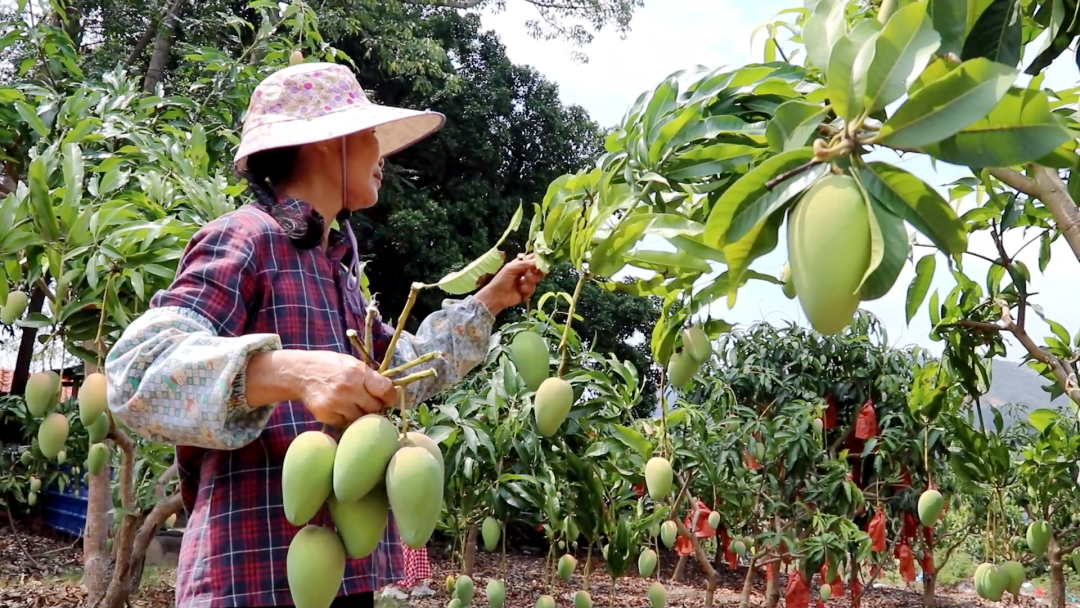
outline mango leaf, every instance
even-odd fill
[[[706,262],[695,257],[682,252],[673,252],[650,250],[641,250],[628,253],[624,256],[628,264],[641,268],[652,270],[664,274],[683,274],[688,271],[707,272],[712,269]]]
[[[47,182],[46,167],[45,162],[40,156],[31,161],[28,172],[28,178],[30,194],[30,200],[33,211],[33,219],[41,234],[48,241],[54,241],[60,237],[59,228]]]
[[[1037,430],[1042,433],[1059,418],[1058,412],[1049,409],[1041,408],[1031,412],[1029,415],[1029,423]]]
[[[860,172],[860,176],[868,192],[890,211],[910,223],[914,228],[928,237],[939,249],[952,256],[965,252],[967,244],[967,233],[956,213],[937,191],[907,171],[883,162],[873,162],[865,165]]]
[[[776,113],[767,126],[766,135],[770,148],[775,152],[783,152],[799,148],[805,147],[827,113],[828,109],[818,104],[811,104],[804,101],[793,99],[782,104],[778,107]]]
[[[891,212],[871,196],[869,200],[869,204],[880,230],[883,248],[879,264],[865,280],[861,290],[861,301],[871,301],[884,297],[894,285],[907,259],[910,248],[908,236],[903,220]]]
[[[924,151],[937,159],[964,166],[984,168],[1012,166],[1034,161],[1052,152],[1071,137],[1069,133],[1050,110],[1048,99],[1043,91],[1012,88],[988,115],[957,133],[939,142],[924,147]]]
[[[968,17],[969,11],[985,8],[974,6],[978,3],[968,0],[929,0],[927,11],[931,18],[934,28],[941,37],[942,41],[939,53],[943,55],[950,53],[960,55],[968,30]],[[979,0],[986,3],[990,0]]]
[[[784,219],[783,213],[774,213],[764,221],[760,223],[738,241],[724,246],[723,252],[728,264],[731,279],[728,295],[728,308],[734,308],[737,290],[744,283],[743,278],[752,262],[756,259],[772,251],[778,245],[778,231]]]
[[[857,287],[861,292],[867,280],[878,268],[884,256],[885,246],[881,226],[876,216],[872,199],[861,180],[858,169],[853,168],[848,171],[856,183],[863,201],[866,206],[868,214],[868,224],[870,231],[870,259],[866,270]]]
[[[923,2],[914,2],[896,11],[873,42],[873,56],[865,73],[865,86],[860,85],[860,66],[864,64],[863,56],[869,54],[869,42],[860,53],[860,58],[856,60],[854,71],[856,82],[855,91],[864,91],[864,107],[871,112],[879,110],[904,95],[908,88],[928,65],[935,51],[939,48],[941,40],[926,12],[927,4]]]
[[[1017,66],[1020,60],[1022,51],[1022,21],[1018,2],[1014,0],[993,0],[982,12],[966,37],[960,57],[964,60],[982,57],[1013,67]]]
[[[762,198],[767,199],[758,208],[764,211],[769,205],[769,200],[785,193],[782,186],[770,191],[765,185],[768,181],[785,172],[808,162],[813,158],[813,152],[808,146],[771,157],[740,178],[727,189],[713,207],[706,222],[704,244],[720,250],[722,243],[732,242],[725,237],[737,212]],[[756,218],[747,217],[745,231],[761,220],[764,216]]]
[[[862,94],[855,89],[856,82],[864,80],[868,59],[860,63],[860,71],[858,75],[853,74],[857,58],[866,46],[876,39],[882,28],[879,22],[873,18],[861,22],[846,36],[841,39],[831,53],[828,69],[828,91],[830,102],[837,115],[848,121],[854,119],[864,108]],[[873,53],[873,47],[866,52]]]
[[[46,138],[49,133],[49,129],[32,106],[23,101],[16,101],[15,106],[17,111],[20,116],[40,138]]]
[[[517,230],[522,220],[522,207],[520,203],[509,225],[493,248],[460,270],[448,274],[433,285],[428,285],[424,287],[436,286],[448,293],[455,295],[465,294],[476,289],[481,278],[486,275],[496,273],[501,268],[503,260],[503,254],[498,248],[512,232]]]
[[[82,199],[83,191],[84,170],[82,153],[77,143],[65,144],[63,151],[63,169],[65,189],[63,203],[64,207],[74,213],[78,211],[78,206]]]
[[[793,198],[799,195],[830,170],[827,163],[815,164],[803,171],[784,180],[755,199],[746,199],[737,209],[729,227],[724,235],[723,242],[727,245],[741,240],[754,229]]]
[[[801,34],[806,47],[808,57],[813,65],[823,72],[827,72],[831,53],[842,37],[846,35],[845,15],[847,4],[847,0],[818,0],[810,15],[803,26]]]
[[[752,161],[763,151],[760,147],[723,143],[709,146],[692,148],[682,154],[670,158],[663,166],[663,172],[669,181],[684,181],[698,178],[709,177],[732,171],[737,167]]]
[[[912,95],[881,128],[880,136],[882,143],[899,148],[916,148],[939,141],[956,133],[988,115],[1006,94],[1017,76],[1017,70],[982,58],[976,58],[962,64],[938,80],[929,84]]]
[[[909,324],[928,293],[936,267],[935,254],[928,254],[918,261],[915,268],[916,274],[908,288],[906,306],[906,320]]]

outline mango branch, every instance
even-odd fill
[[[381,374],[386,371],[392,358],[398,341],[412,309],[416,302],[419,293],[425,286],[420,283],[413,283],[406,303],[399,317],[398,322],[383,360],[378,370]]]
[[[1080,261],[1080,210],[1068,192],[1068,188],[1054,169],[1032,164],[1027,166],[1029,175],[1025,175],[1013,169],[1007,168],[997,168],[990,171],[991,175],[1012,188],[1042,201],[1053,216],[1058,228],[1065,237],[1078,261]]]
[[[403,387],[425,378],[434,377],[438,376],[437,370],[433,369],[429,369],[418,372],[393,380],[393,385],[396,387]]]
[[[576,310],[576,306],[584,283],[588,277],[588,273],[582,270],[574,291],[572,296],[567,319],[559,346],[560,358],[560,363],[558,371],[558,377],[562,378],[566,373],[569,363],[569,350],[567,346],[569,335]]]
[[[382,375],[387,377],[395,375],[414,367],[434,360],[440,357],[442,353],[439,351],[432,351],[421,356],[409,362],[382,372]]]
[[[695,534],[687,529],[677,514],[677,508],[682,499],[687,496],[687,492],[692,474],[688,474],[685,481],[679,479],[677,473],[675,477],[681,487],[680,491],[672,507],[673,518],[679,535],[686,536],[690,541],[700,567],[706,575],[708,581],[705,602],[706,608],[712,608],[717,582],[716,572],[697,538]],[[698,511],[695,504],[694,511]]]

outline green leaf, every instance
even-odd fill
[[[1013,67],[1017,66],[1020,60],[1022,51],[1022,22],[1017,0],[993,0],[979,16],[966,38],[961,54],[963,60],[982,57]]]
[[[872,301],[883,297],[891,290],[904,266],[910,250],[908,235],[903,220],[889,211],[876,199],[871,196],[868,202],[871,210],[871,217],[875,218],[880,230],[880,235],[882,242],[882,256],[878,265],[863,283],[860,296],[862,301]]]
[[[706,262],[683,252],[673,252],[649,250],[627,252],[624,257],[631,266],[657,271],[663,274],[683,274],[688,271],[707,272],[712,269]]]
[[[34,222],[41,232],[43,237],[48,241],[55,241],[60,237],[59,229],[48,186],[46,173],[47,169],[44,161],[40,156],[31,161],[28,172],[28,179]]]
[[[1017,70],[982,58],[976,58],[959,66],[940,79],[929,84],[910,97],[882,127],[880,134],[882,143],[899,148],[916,148],[939,141],[956,133],[988,115],[1006,94],[1017,76]]]
[[[967,32],[967,16],[970,2],[966,0],[929,0],[928,11],[935,29],[941,37],[942,41],[939,53],[943,55],[950,53],[960,54]]]
[[[1040,408],[1029,413],[1029,423],[1037,430],[1042,433],[1059,418],[1059,414],[1055,411],[1050,409]]]
[[[862,94],[856,90],[855,83],[865,78],[866,62],[859,65],[860,74],[853,74],[857,58],[864,49],[876,39],[882,28],[877,20],[869,19],[861,22],[847,35],[838,41],[830,56],[828,68],[828,93],[830,102],[837,115],[848,121],[854,119],[864,108]],[[865,52],[874,52],[872,48]]]
[[[778,231],[784,219],[784,213],[774,213],[764,221],[760,223],[738,241],[724,246],[723,251],[729,267],[730,279],[727,304],[729,309],[735,306],[735,297],[738,289],[744,282],[743,278],[747,273],[750,264],[756,259],[774,250],[779,240]]]
[[[948,138],[923,148],[928,154],[943,161],[970,167],[987,168],[1012,166],[1034,161],[1052,152],[1071,137],[1069,133],[1052,113],[1046,95],[1041,91],[1013,88],[1002,99],[989,115]]]
[[[806,47],[807,54],[812,64],[823,72],[827,71],[831,54],[834,48],[846,33],[845,15],[847,4],[847,0],[818,0],[802,29],[801,35]]]
[[[522,207],[520,203],[509,225],[495,245],[491,249],[462,269],[448,274],[441,279],[434,285],[446,292],[455,295],[461,295],[475,290],[483,276],[496,273],[501,268],[503,261],[503,254],[498,248],[512,232],[517,230],[522,220]]]
[[[913,2],[895,12],[875,40],[872,59],[866,72],[865,87],[859,84],[860,66],[864,60],[862,55],[869,55],[869,50],[864,48],[855,64],[856,91],[865,91],[864,107],[871,112],[879,110],[904,95],[908,88],[928,65],[935,51],[939,48],[941,40],[926,12],[926,2]]]
[[[940,249],[951,256],[965,252],[967,244],[967,233],[956,213],[936,190],[907,171],[883,162],[873,162],[864,166],[859,174],[868,192],[894,214],[911,223],[913,227],[928,237]]]
[[[828,163],[819,163],[775,185],[771,190],[767,189],[757,198],[744,200],[739,206],[723,239],[725,246],[725,256],[727,256],[726,246],[741,240],[787,203],[807,189],[828,171]],[[727,257],[730,263],[731,258]]]
[[[670,181],[684,181],[698,178],[715,176],[722,173],[733,171],[738,167],[750,162],[763,152],[762,148],[744,145],[723,143],[709,146],[692,148],[682,154],[673,157],[663,164],[663,174]]]
[[[17,111],[20,116],[40,138],[45,139],[48,135],[50,131],[33,107],[22,101],[16,101],[15,106]]]
[[[1051,258],[1051,250],[1052,240],[1050,232],[1045,232],[1040,238],[1040,247],[1038,263],[1040,272],[1045,272]]]
[[[936,269],[936,261],[935,254],[928,254],[918,261],[915,268],[916,274],[908,288],[906,306],[906,320],[909,324],[926,297]]]
[[[828,110],[818,104],[812,104],[799,100],[790,100],[778,106],[775,116],[770,120],[766,130],[766,137],[772,150],[776,152],[784,152],[794,149],[805,147],[825,116]]]
[[[769,201],[787,193],[782,184],[770,191],[765,185],[768,181],[785,172],[808,162],[813,158],[813,151],[807,147],[782,153],[767,159],[735,182],[723,193],[712,209],[706,222],[704,243],[719,250],[723,244],[734,241],[727,238],[727,234],[737,213],[764,198],[764,204],[756,207],[762,211],[769,207]],[[766,216],[755,218],[747,217],[744,221],[743,233]]]
[[[77,211],[83,195],[83,188],[84,170],[82,153],[77,143],[65,144],[63,151],[63,167],[65,191],[63,205],[73,213]]]

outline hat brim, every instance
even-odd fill
[[[414,110],[368,103],[359,105],[309,119],[283,116],[281,120],[270,120],[251,127],[243,134],[234,162],[238,171],[246,170],[246,160],[250,155],[266,150],[315,143],[345,136],[374,128],[382,156],[388,156],[405,149],[439,131],[445,123],[445,116],[439,112]]]

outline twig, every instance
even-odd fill
[[[21,537],[16,530],[13,517],[8,518],[12,533],[24,556],[30,561],[32,565],[38,569],[43,570],[44,568],[30,555],[22,541]]]
[[[413,283],[406,303],[399,318],[396,328],[378,371],[381,373],[387,369],[392,358],[398,341],[412,309],[417,299],[419,292],[423,287],[423,284],[417,283]]]
[[[425,378],[438,376],[437,370],[432,368],[418,372],[393,380],[393,385],[396,387],[402,387]]]
[[[438,358],[443,354],[439,351],[432,351],[421,356],[409,362],[388,370],[382,373],[383,376],[392,376],[407,370],[411,368],[433,360]]]
[[[373,344],[373,332],[374,318],[377,310],[373,305],[369,304],[366,312],[364,329],[365,333],[364,340],[364,352],[368,353],[372,352]],[[368,356],[369,360],[371,358],[369,354]]]
[[[582,270],[573,294],[569,308],[567,320],[559,346],[560,356],[560,363],[557,376],[561,378],[563,377],[569,364],[569,352],[567,346],[570,331],[573,321],[577,303],[584,283],[588,276],[588,272]]]
[[[793,177],[823,162],[815,158],[803,164],[785,172],[769,180],[765,185],[766,189],[771,191],[771,190],[784,181]]]
[[[368,349],[366,349],[359,339],[358,334],[355,330],[350,329],[346,332],[349,340],[352,345],[366,362],[373,366],[377,364]]]

